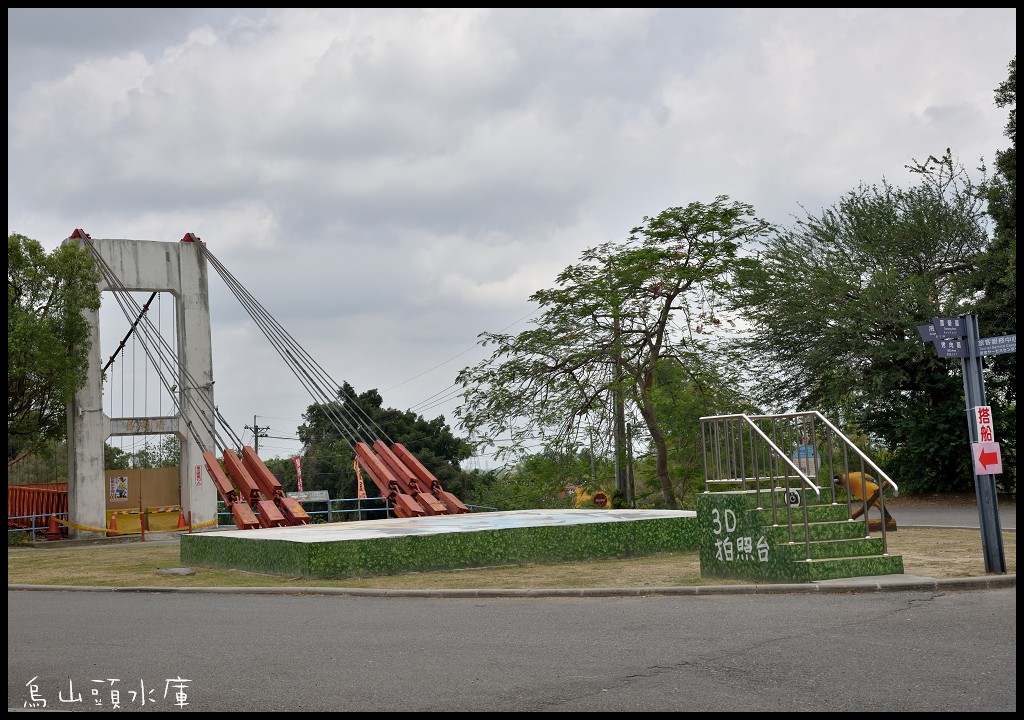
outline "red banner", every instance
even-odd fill
[[[302,493],[303,490],[302,474],[301,465],[301,459],[298,455],[292,459],[296,468],[297,482],[297,490]]]

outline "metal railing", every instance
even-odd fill
[[[836,477],[846,478],[845,495],[848,520],[863,514],[867,528],[871,499],[865,491],[859,499],[850,490],[850,472],[860,472],[873,478],[880,488],[876,501],[883,519],[880,525],[883,541],[883,547],[887,547],[884,501],[886,486],[896,495],[900,490],[894,481],[849,438],[818,411],[801,411],[789,413],[762,415],[733,414],[701,417],[705,490],[709,492],[715,487],[754,491],[758,508],[764,508],[767,499],[773,525],[787,524],[789,531],[789,541],[794,543],[801,528],[808,558],[810,553],[810,532],[808,502],[800,502],[803,518],[793,518],[792,504],[780,502],[780,498],[795,490],[805,497],[812,492],[820,502],[838,504]],[[785,519],[779,518],[784,509]],[[860,513],[853,511],[859,505]]]
[[[63,521],[68,521],[68,512],[57,512],[55,513],[28,515],[8,516],[8,530],[9,536],[18,533],[27,533],[33,536],[41,535],[47,532],[49,528],[49,522],[51,515]]]

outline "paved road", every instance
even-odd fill
[[[896,519],[899,527],[957,527],[980,528],[980,514],[976,504],[964,505],[922,504],[897,498],[886,502],[887,507]],[[1016,530],[1016,508],[1015,503],[1004,502],[998,505],[1001,530]],[[872,518],[876,511],[872,510]]]
[[[8,590],[8,707],[16,711],[46,700],[48,710],[110,711],[115,689],[123,711],[182,711],[586,711],[796,711],[967,712],[1016,710],[1016,576],[991,586],[892,582],[855,591],[834,581],[776,593],[715,592],[713,588],[689,595],[475,598],[209,592],[74,592],[62,590]],[[891,507],[902,526],[980,527],[977,509],[902,507]],[[1015,506],[999,507],[1002,528],[1015,530]]]
[[[18,710],[31,700],[31,690],[52,709],[110,711],[111,689],[118,688],[123,710],[176,711],[174,688],[164,697],[168,679],[183,688],[186,711],[416,711],[533,712],[664,711],[751,712],[778,711],[968,712],[1016,710],[1016,587],[971,592],[893,591],[865,593],[577,598],[489,599],[267,595],[8,591],[8,706]]]

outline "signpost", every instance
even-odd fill
[[[332,504],[329,495],[329,491],[324,490],[320,491],[311,491],[287,492],[286,496],[294,499],[300,502],[324,502],[327,506],[328,523],[333,522]]]
[[[983,356],[1002,354],[1015,353],[1016,339],[1016,334],[1009,334],[1009,335],[980,338],[978,342],[979,348],[979,354]]]
[[[994,476],[1002,472],[1000,448],[995,440],[990,407],[986,403],[981,357],[1015,352],[1016,334],[981,339],[979,335],[977,319],[973,312],[955,318],[933,318],[931,325],[922,325],[917,328],[923,340],[933,343],[939,358],[957,357],[961,359],[977,500],[986,572],[1006,573],[1006,566],[998,507],[998,499]]]
[[[312,491],[290,492],[285,493],[287,497],[295,499],[300,502],[325,502],[329,501],[329,491],[324,490],[322,491]]]
[[[594,495],[593,500],[594,504],[601,509],[607,505],[608,499],[604,492],[599,492]]]

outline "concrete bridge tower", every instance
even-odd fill
[[[207,472],[202,455],[205,450],[216,450],[211,333],[207,265],[198,239],[190,233],[177,243],[115,239],[93,239],[78,229],[65,242],[88,243],[110,271],[100,279],[100,292],[121,291],[169,292],[175,298],[178,363],[176,387],[178,414],[155,417],[109,417],[103,412],[103,380],[99,312],[89,312],[86,316],[92,329],[87,381],[68,406],[68,485],[69,521],[76,524],[94,527],[106,527],[106,482],[104,474],[104,445],[109,436],[175,434],[181,442],[180,491],[182,510],[196,524],[215,520],[218,494]]]

